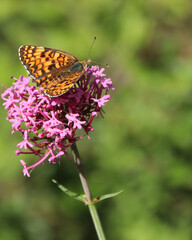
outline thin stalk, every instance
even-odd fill
[[[97,211],[93,201],[89,186],[88,185],[88,184],[85,172],[84,167],[81,160],[77,147],[75,142],[71,147],[74,158],[74,162],[75,162],[79,175],[82,185],[86,198],[86,199],[91,216],[97,233],[99,240],[106,240],[102,227]]]

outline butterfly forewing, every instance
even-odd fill
[[[77,58],[70,54],[57,50],[44,47],[40,47],[28,45],[24,46],[21,46],[19,50],[20,59],[23,64],[31,77],[36,78],[38,78],[43,75],[47,74],[53,70],[60,69],[61,67],[63,71],[67,71],[74,63],[78,61]]]
[[[19,53],[20,59],[22,63],[26,69],[30,77],[35,81],[38,86],[42,86],[44,89],[44,93],[51,97],[57,96],[61,95],[70,89],[74,84],[83,74],[87,65],[87,61],[78,62],[77,58],[70,54],[66,52],[49,48],[43,47],[39,47],[30,45],[26,45],[19,48]],[[80,69],[78,68],[74,68],[75,64],[79,64],[82,65]]]

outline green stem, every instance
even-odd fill
[[[92,219],[94,223],[95,228],[98,236],[99,240],[106,240],[102,227],[97,211],[95,205],[91,204],[92,205],[88,205],[90,213],[91,213]]]
[[[88,184],[84,168],[81,159],[75,142],[71,147],[74,158],[75,163],[78,170],[79,175],[82,185],[86,198],[86,202],[87,202],[90,213],[96,230],[99,240],[106,240],[102,227],[97,211],[92,198],[90,190]]]

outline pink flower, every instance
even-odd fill
[[[28,149],[27,148],[29,147],[27,146],[32,147],[33,147],[33,144],[32,143],[28,141],[28,133],[26,129],[24,132],[24,140],[17,145],[17,147],[22,148]]]
[[[26,174],[29,178],[30,176],[30,175],[26,166],[26,164],[24,160],[20,160],[20,161],[23,166],[23,171],[24,177]]]
[[[15,155],[26,154],[32,154],[37,157],[31,165],[22,160],[23,170],[24,175],[30,176],[30,171],[37,166],[47,160],[52,163],[55,163],[60,160],[61,156],[65,155],[69,158],[67,150],[72,144],[87,135],[89,139],[89,132],[94,130],[92,123],[95,117],[102,113],[102,107],[110,99],[110,95],[106,94],[109,90],[114,89],[112,85],[111,79],[104,74],[104,67],[100,71],[98,66],[93,66],[88,68],[85,73],[73,87],[66,93],[61,96],[53,98],[44,95],[34,86],[29,85],[30,79],[22,76],[17,80],[16,78],[12,86],[9,88],[2,94],[3,104],[8,112],[7,120],[11,122],[12,126],[12,133],[18,131],[23,135],[23,139],[17,146],[19,149],[15,151]],[[77,129],[83,129],[85,134],[80,133]]]
[[[86,121],[82,121],[78,120],[79,114],[68,113],[70,114],[66,114],[66,118],[68,119],[68,124],[73,123],[73,127],[74,129],[77,128],[81,129],[82,128],[81,124],[82,125],[86,123]]]
[[[109,101],[110,97],[110,95],[106,95],[98,99],[92,98],[94,102],[96,102],[97,103],[99,108],[102,108],[100,107],[104,106],[105,103]]]

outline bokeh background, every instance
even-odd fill
[[[91,59],[111,66],[105,71],[112,80],[116,90],[111,93],[112,97],[110,102],[106,104],[104,119],[99,118],[93,123],[95,130],[91,135],[91,140],[85,139],[81,140],[78,145],[86,170],[91,190],[94,196],[118,191],[124,189],[123,193],[114,198],[100,202],[97,206],[107,238],[111,240],[171,240],[192,240],[192,234],[192,2],[188,0],[94,0],[90,1],[58,0],[1,0],[0,13],[0,45],[1,93],[12,84],[11,76],[27,75],[18,58],[19,45],[28,44],[51,47],[73,53],[79,60],[86,60],[94,35],[98,36],[91,53]],[[1,101],[0,114],[0,157],[0,240],[7,240],[96,240],[97,237],[88,210],[84,205],[62,193],[51,181],[53,177],[72,191],[81,193],[82,190],[74,164],[63,158],[60,166],[56,165],[44,164],[33,171],[31,178],[23,177],[20,159],[29,160],[26,156],[15,156],[16,145],[22,140],[19,134],[11,135],[11,125],[6,119],[6,114]]]

